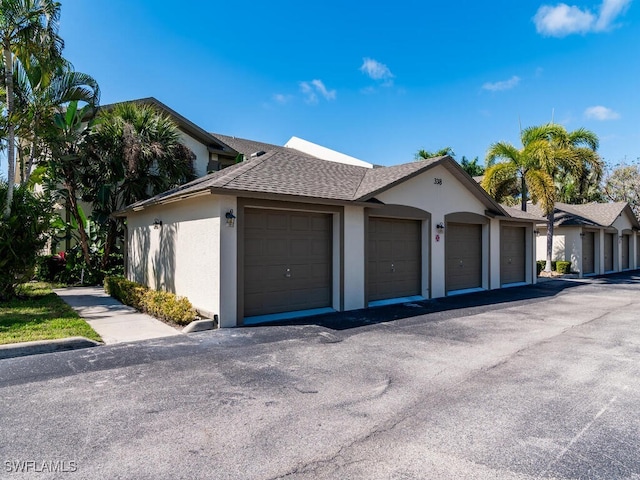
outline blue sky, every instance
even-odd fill
[[[568,0],[568,4],[533,0],[502,2],[444,2],[399,0],[392,3],[306,2],[282,0],[251,2],[116,0],[62,0],[61,33],[66,42],[65,55],[77,69],[96,77],[102,89],[102,104],[153,96],[207,130],[283,145],[292,134],[373,163],[389,165],[411,161],[417,149],[453,148],[457,157],[482,158],[492,141],[519,143],[519,124],[524,127],[554,120],[571,129],[586,127],[600,135],[600,154],[609,162],[635,161],[640,155],[640,5],[630,0]]]

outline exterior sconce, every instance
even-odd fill
[[[583,232],[582,232],[578,235],[582,238],[584,238],[586,234]]]
[[[443,233],[444,229],[445,228],[443,223],[441,222],[436,225],[436,228],[439,234]]]
[[[540,231],[536,229],[533,231],[536,236],[539,236],[540,235]]]
[[[153,222],[154,229],[159,229],[163,224],[162,220],[155,218]]]
[[[233,213],[233,209],[230,209],[225,215],[227,226],[232,227],[234,227],[236,217]]]

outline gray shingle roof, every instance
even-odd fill
[[[436,157],[429,159],[388,167],[369,169],[366,174],[354,195],[354,199],[363,199],[365,200],[374,196],[382,190],[386,189],[419,173],[432,167],[446,157]]]
[[[606,227],[611,226],[620,215],[627,209],[630,213],[631,220],[637,228],[638,223],[629,206],[626,202],[594,203],[574,205],[558,202],[555,203],[555,220],[554,224],[557,226],[565,226],[580,225]],[[528,207],[532,213],[542,216],[542,212],[538,206],[529,204]]]
[[[189,196],[206,190],[285,195],[346,202],[363,202],[369,200],[383,191],[433,167],[441,164],[455,175],[491,210],[504,215],[504,210],[496,203],[449,157],[441,157],[389,167],[378,168],[374,169],[323,160],[301,153],[293,149],[279,147],[262,155],[200,178],[177,188],[129,206],[126,210],[142,208],[168,200]],[[259,142],[252,142],[251,149]]]
[[[540,212],[538,208],[538,213],[531,211],[523,211],[519,208],[512,207],[504,205],[502,207],[511,217],[526,220],[535,220],[539,222],[546,222],[546,218],[542,217]]]

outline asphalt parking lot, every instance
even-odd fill
[[[0,478],[167,479],[332,479],[336,478],[417,479],[640,478],[640,274],[636,272],[583,281],[561,281],[428,302],[308,319],[292,324],[223,330],[66,352],[0,360]]]

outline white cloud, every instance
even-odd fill
[[[374,80],[382,82],[382,86],[392,86],[394,76],[386,64],[381,63],[374,59],[364,57],[362,65],[359,70]]]
[[[599,32],[608,30],[614,27],[614,22],[616,18],[625,12],[632,0],[603,0],[601,4],[597,15],[588,9],[582,9],[576,5],[570,6],[564,3],[560,3],[554,6],[546,5],[541,6],[534,17],[537,32],[545,36],[563,37],[572,34],[585,34],[591,32]]]
[[[283,94],[277,93],[279,94],[274,94],[272,97],[275,102],[281,104],[285,104],[289,102],[292,98],[292,96],[290,95]]]
[[[584,116],[589,119],[601,120],[602,121],[620,119],[620,114],[609,108],[602,106],[594,106],[586,109],[584,113]]]
[[[520,77],[514,76],[509,79],[504,81],[492,82],[494,83],[488,82],[483,84],[482,88],[486,90],[493,91],[501,91],[511,89],[518,85],[520,81]]]
[[[609,29],[614,26],[614,22],[617,17],[625,13],[632,0],[604,0],[600,8],[600,12],[599,17],[594,27],[596,31],[604,31]]]
[[[306,81],[300,82],[300,88],[301,92],[305,95],[305,101],[310,104],[317,104],[319,100],[318,95],[319,94],[327,100],[335,100],[336,96],[336,90],[328,90],[322,81],[318,79],[315,79],[309,82]]]

